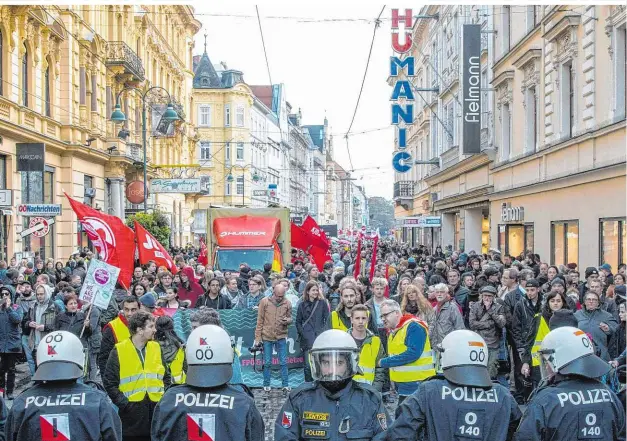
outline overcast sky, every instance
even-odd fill
[[[393,148],[393,131],[390,127],[390,89],[386,82],[390,53],[390,21],[384,21],[377,32],[365,86],[351,133],[380,128],[384,129],[350,137],[351,167],[344,137],[353,115],[365,67],[374,27],[373,20],[377,17],[383,5],[342,6],[339,1],[337,7],[292,4],[259,6],[268,58],[273,83],[284,83],[288,100],[295,113],[300,107],[303,115],[303,124],[322,124],[326,113],[333,136],[335,160],[347,170],[354,169],[353,177],[358,178],[357,184],[365,186],[367,195],[391,198],[393,182],[391,159]],[[195,5],[197,16],[204,26],[197,36],[195,54],[202,54],[206,31],[208,54],[213,64],[225,61],[229,68],[243,71],[246,83],[253,85],[270,84],[254,5],[234,4],[216,4],[203,2]],[[372,21],[306,22],[310,19],[317,20],[332,18],[368,18]],[[391,12],[387,7],[382,17],[389,18]],[[248,16],[244,17],[231,17],[222,15]]]

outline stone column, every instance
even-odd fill
[[[466,252],[473,250],[479,254],[481,252],[482,244],[482,220],[483,218],[481,209],[470,209],[465,211],[464,231],[465,247]]]
[[[126,189],[126,180],[123,178],[121,178],[120,181],[119,196],[119,216],[124,223],[125,221],[125,213],[126,197],[125,193]]]
[[[111,203],[113,210],[113,215],[123,218],[120,212],[120,196],[121,198],[120,188],[121,178],[111,178]]]
[[[441,241],[442,248],[445,249],[449,245],[453,245],[453,249],[456,249],[456,244],[454,244],[455,238],[455,214],[446,213],[448,214],[442,214]],[[433,244],[436,246],[438,244]]]

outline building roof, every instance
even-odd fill
[[[273,89],[271,85],[251,85],[250,87],[254,95],[265,105],[270,109],[272,109]]]
[[[202,56],[194,73],[193,84],[193,88],[198,89],[213,89],[222,87],[222,82],[211,62],[205,48],[205,51]]]
[[[312,139],[314,144],[322,151],[324,147],[324,125],[305,125],[304,128],[308,130]]]

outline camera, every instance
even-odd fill
[[[251,354],[255,354],[258,352],[263,351],[263,344],[261,343],[257,343],[257,344],[248,348],[248,350]]]

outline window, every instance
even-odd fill
[[[446,105],[444,111],[445,125],[447,129],[446,134],[447,150],[454,146],[455,142],[455,131],[454,124],[455,126],[454,105],[456,104],[452,101]]]
[[[45,172],[21,172],[22,196],[22,203],[39,203],[50,204],[54,203],[54,168],[46,166]],[[49,232],[46,236],[38,238],[33,235],[29,235],[22,239],[22,252],[32,252],[38,254],[40,258],[44,259],[50,257],[54,257],[52,253],[55,233],[54,227],[56,226],[52,225]],[[22,227],[25,229],[29,228],[30,217],[24,217]]]
[[[91,111],[94,112],[98,111],[98,86],[97,77],[94,73],[91,76]]]
[[[574,263],[578,264],[578,251],[579,237],[578,220],[572,220],[570,221],[556,221],[551,223],[551,264],[556,265],[565,265],[569,263]]]
[[[510,107],[509,103],[504,103],[506,104],[502,104],[502,119],[501,123],[502,127],[501,152],[501,159],[505,161],[510,158],[511,144],[511,118]]]
[[[230,127],[231,125],[231,111],[230,104],[226,104],[225,107],[225,125],[226,127]]]
[[[527,152],[534,152],[537,148],[537,141],[538,137],[537,134],[538,127],[537,98],[535,87],[526,88],[525,95],[526,126],[527,132],[525,150]]]
[[[231,184],[230,182],[226,182],[225,189],[225,194],[226,196],[230,196],[232,191],[231,188]]]
[[[199,121],[199,126],[202,127],[210,127],[210,121],[211,123],[210,116],[210,106],[208,105],[199,105],[198,109]]]
[[[239,142],[237,143],[236,154],[236,158],[239,162],[240,161],[244,160],[244,144],[243,142]]]
[[[28,58],[28,51],[26,48],[22,60],[22,97],[23,105],[27,107],[28,105],[28,97],[29,93],[28,90],[29,86],[28,77],[28,71],[29,67]]]
[[[237,195],[243,195],[244,193],[244,176],[238,176],[236,180],[236,191]]]
[[[93,206],[93,201],[95,194],[95,190],[93,187],[93,177],[86,175],[84,175],[84,204],[88,205],[89,207]]]
[[[86,103],[86,70],[84,66],[81,66],[79,72],[79,88],[80,102],[79,100],[80,105],[85,105]]]
[[[509,224],[505,225],[501,224],[498,227],[498,248],[502,254],[509,254],[516,257],[524,252],[534,251],[534,226],[533,222],[528,224]]]
[[[238,127],[243,127],[244,125],[244,107],[242,106],[238,106],[237,109],[236,119],[236,123]]]
[[[200,141],[198,151],[198,158],[201,165],[204,166],[210,165],[212,157],[211,156],[211,141]]]
[[[561,134],[563,138],[570,138],[573,134],[575,118],[575,101],[573,76],[572,61],[569,62],[562,65],[561,70],[561,95],[560,99],[561,115]]]
[[[0,95],[3,95],[3,85],[4,81],[3,81],[4,59],[3,55],[4,51],[3,42],[3,35],[1,30],[0,32]]]
[[[614,53],[614,66],[615,100],[616,100],[614,113],[615,119],[624,119],[625,117],[627,105],[627,97],[626,93],[627,83],[626,45],[627,43],[627,25],[623,23],[622,26],[614,30],[614,43],[613,47]]]
[[[627,223],[625,218],[615,218],[611,219],[601,219],[599,228],[600,236],[599,245],[600,243],[599,264],[609,263],[613,268],[617,268],[619,264],[627,262]]]
[[[230,167],[231,155],[231,151],[230,144],[231,143],[227,142],[225,144],[225,160],[226,164],[224,165],[229,165]]]
[[[45,70],[44,77],[44,89],[45,111],[45,116],[49,117],[51,116],[50,95],[50,66],[48,65]]]
[[[502,36],[501,41],[501,55],[503,55],[509,51],[510,47],[511,31],[510,33],[511,15],[511,6],[502,6],[502,18],[501,16],[502,24],[502,30],[496,36]]]

